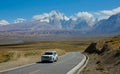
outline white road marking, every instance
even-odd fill
[[[33,71],[28,74],[34,74],[40,71],[39,69],[34,71]]]

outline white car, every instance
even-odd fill
[[[50,62],[56,62],[58,59],[58,53],[57,55],[56,51],[46,51],[41,57],[41,62],[49,61]]]

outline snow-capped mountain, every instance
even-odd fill
[[[93,30],[91,30],[95,33],[97,33],[104,34],[102,33],[111,34],[117,33],[115,34],[120,33],[120,13],[113,15],[107,19],[102,20],[96,23]]]
[[[31,33],[41,31],[40,34],[49,33],[55,34],[60,33],[60,34],[64,33],[62,34],[70,33],[74,34],[73,32],[77,32],[75,34],[82,34],[82,33],[86,34],[90,33],[88,34],[97,34],[110,33],[108,34],[113,33],[120,33],[120,13],[116,14],[117,15],[112,15],[110,18],[101,20],[99,21],[90,14],[86,12],[82,13],[77,13],[79,14],[69,17],[65,16],[63,13],[56,11],[51,11],[50,13],[46,13],[39,15],[34,16],[33,18],[34,20],[30,22],[14,23],[15,24],[5,25],[0,26],[0,32],[27,32],[25,33],[33,32]],[[55,32],[52,32],[53,31]]]
[[[24,30],[22,29],[27,30],[53,30],[68,29],[77,29],[82,30],[87,27],[87,28],[92,26],[89,25],[92,24],[87,21],[89,20],[87,20],[82,16],[83,17],[74,16],[74,18],[71,18],[64,15],[64,14],[57,11],[51,11],[50,13],[46,13],[39,15],[37,15],[33,17],[34,21],[30,22],[15,23],[10,25],[2,26],[0,30],[1,31],[7,30],[8,31],[15,30],[13,31],[18,30]],[[76,20],[73,19],[75,18]]]
[[[79,15],[77,15],[70,17],[65,16],[64,14],[57,11],[51,11],[50,13],[46,13],[39,15],[34,16],[33,19],[34,19],[41,22],[48,22],[46,23],[52,24],[53,27],[56,27],[57,30],[58,28],[61,29],[81,29],[85,27],[91,27],[89,26],[94,24],[94,21],[92,16],[86,18],[86,17]]]
[[[53,20],[55,19],[58,20],[66,20],[66,21],[70,19],[62,13],[61,13],[57,11],[52,11],[49,13],[45,13],[40,15],[36,15],[32,18],[35,20],[39,20],[41,22],[45,22],[50,23],[52,19]]]

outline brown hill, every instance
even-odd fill
[[[104,39],[96,41],[96,42],[90,44],[86,50],[83,52],[88,53],[88,55],[90,58],[90,62],[88,64],[88,67],[90,67],[92,70],[90,70],[92,71],[87,74],[89,74],[93,72],[97,73],[98,74],[102,74],[100,73],[105,74],[119,74],[120,72],[120,36],[114,36],[116,37],[108,38]],[[92,67],[97,67],[95,68],[97,69],[93,68],[93,70]],[[91,65],[89,65],[89,64],[93,64]],[[93,62],[95,63],[92,63]],[[93,66],[94,65],[96,66]]]

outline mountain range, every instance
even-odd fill
[[[36,16],[32,17],[36,19],[36,20],[29,22],[13,23],[15,24],[4,25],[0,26],[0,34],[2,33],[6,34],[4,33],[8,33],[12,34],[15,33],[19,34],[17,33],[24,34],[22,33],[34,34],[38,34],[42,35],[47,34],[65,34],[63,35],[70,34],[115,34],[113,33],[118,34],[120,34],[120,13],[110,16],[108,19],[103,19],[99,21],[91,16],[87,17],[79,16],[68,17],[64,15],[64,14],[57,11],[52,11],[49,13],[45,13],[41,15]]]

